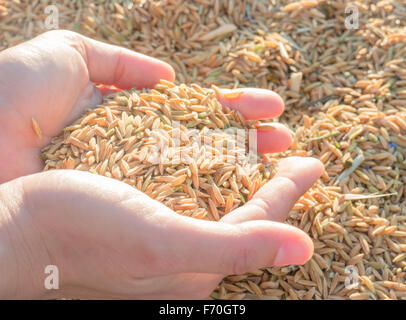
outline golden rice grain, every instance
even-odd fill
[[[201,38],[202,41],[209,41],[213,39],[217,38],[234,31],[236,30],[236,26],[233,24],[224,24],[218,28],[206,34],[202,37]]]
[[[32,120],[32,126],[35,133],[39,138],[40,139],[42,139],[42,132],[38,123],[33,117]]]

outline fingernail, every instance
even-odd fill
[[[304,264],[309,258],[309,249],[308,245],[304,242],[297,241],[299,242],[287,242],[283,243],[279,249],[274,261],[274,266],[298,265]]]
[[[278,129],[275,126],[269,123],[261,123],[256,126],[257,131],[258,130],[263,131],[272,131]]]

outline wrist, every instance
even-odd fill
[[[44,259],[44,252],[38,249],[38,238],[35,234],[35,230],[34,226],[27,222],[31,219],[30,215],[25,212],[24,197],[21,178],[2,185],[0,185],[0,294],[0,299],[38,299],[51,297],[50,292],[44,287],[44,280],[47,275],[43,272],[48,262]]]

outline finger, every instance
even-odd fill
[[[167,234],[163,233],[166,245],[164,250],[159,253],[163,259],[159,263],[165,263],[165,269],[169,272],[196,272],[222,274],[240,274],[258,269],[263,267],[305,264],[313,254],[313,243],[306,233],[290,225],[268,221],[252,221],[234,225],[218,222],[203,221],[190,218],[181,217],[183,222],[177,221],[176,226],[171,224]]]
[[[170,81],[174,81],[175,75],[174,69],[168,64],[162,61],[130,50],[120,47],[107,44],[82,36],[80,36],[86,52],[87,62],[87,66],[89,71],[89,75],[92,82],[110,85],[114,85],[118,88],[127,89],[134,87],[141,88],[152,88],[161,78]]]
[[[260,153],[273,153],[282,152],[288,149],[292,142],[292,136],[290,130],[282,124],[275,123],[271,124],[274,129],[270,130],[269,129],[265,130],[257,129],[257,151]]]
[[[217,98],[224,105],[232,109],[238,110],[247,120],[255,120],[268,119],[280,116],[284,110],[284,103],[281,97],[275,92],[269,90],[254,88],[242,88],[233,90],[225,89],[221,89],[220,94]]]
[[[231,223],[239,223],[244,221],[261,220],[284,221],[287,217],[291,209],[297,201],[315,182],[321,175],[324,169],[323,164],[318,160],[313,158],[291,157],[280,161],[279,165],[279,169],[275,177],[257,192],[252,199],[243,206],[226,215],[221,221]]]

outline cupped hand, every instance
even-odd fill
[[[262,267],[305,263],[313,253],[312,241],[303,231],[283,223],[295,202],[321,175],[323,168],[320,162],[311,158],[288,158],[280,161],[277,175],[255,194],[252,200],[227,215],[219,222],[203,221],[181,216],[128,185],[111,179],[82,172],[65,170],[22,176],[40,171],[43,165],[38,158],[39,150],[86,109],[99,104],[103,96],[94,84],[106,84],[125,89],[132,87],[151,87],[160,79],[173,80],[175,71],[166,63],[125,49],[98,42],[68,31],[53,31],[0,53],[0,124],[2,128],[0,148],[6,151],[0,154],[0,182],[16,179],[0,186],[0,223],[0,238],[4,255],[14,265],[6,282],[0,282],[0,295],[4,287],[14,297],[44,297],[67,296],[86,298],[182,298],[206,298],[224,275],[242,273]],[[238,89],[244,93],[235,98],[218,97],[223,104],[238,110],[248,119],[266,119],[279,116],[283,111],[283,101],[276,93],[259,89]],[[263,153],[283,151],[289,147],[291,140],[289,130],[282,125],[273,123],[275,130],[258,132],[258,150]],[[61,290],[49,291],[43,287],[45,265],[59,266]],[[32,118],[37,121],[43,133],[41,140],[32,129]]]
[[[102,93],[94,84],[113,85],[118,88],[127,89],[134,87],[143,88],[151,88],[161,79],[173,81],[175,76],[173,68],[165,62],[119,47],[110,45],[90,39],[70,31],[58,30],[45,33],[29,41],[8,49],[0,53],[0,125],[1,129],[0,142],[0,169],[0,183],[25,175],[41,171],[44,165],[38,156],[41,148],[49,144],[52,137],[59,135],[62,129],[81,116],[85,109],[93,107],[102,102]],[[279,116],[283,111],[283,101],[278,95],[270,91],[258,89],[243,89],[243,94],[237,99],[220,98],[221,102],[239,110],[248,119],[265,119]],[[278,152],[287,148],[291,141],[288,129],[281,125],[275,124],[276,130],[259,134],[258,151],[263,152]],[[40,139],[33,129],[32,119],[37,122],[42,134]]]
[[[227,215],[219,222],[204,221],[179,215],[136,189],[119,181],[85,172],[65,170],[50,171],[17,179],[0,186],[0,199],[4,199],[10,216],[0,228],[0,243],[15,250],[1,260],[13,260],[13,265],[6,274],[8,281],[6,293],[14,293],[8,298],[47,298],[64,297],[106,299],[114,298],[135,299],[205,299],[226,274],[240,274],[267,266],[278,266],[305,263],[313,253],[313,242],[304,232],[292,226],[282,223],[297,200],[311,185],[321,172],[320,163],[310,158],[288,158],[280,163],[277,175],[257,193],[251,201]],[[59,290],[46,290],[43,282],[47,276],[44,272],[47,265],[57,266],[59,273]]]

